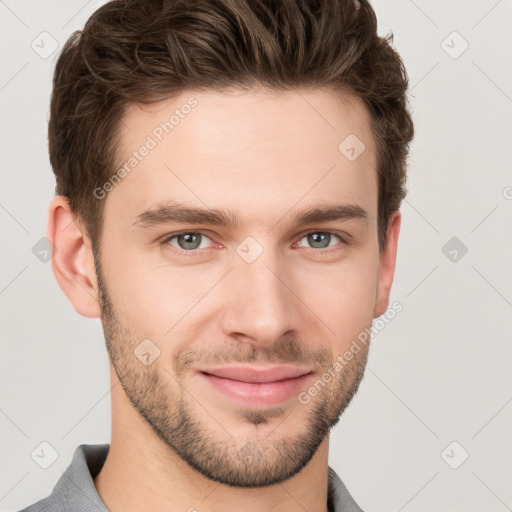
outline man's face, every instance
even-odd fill
[[[350,96],[343,101],[323,90],[281,94],[265,92],[186,92],[174,99],[142,108],[131,106],[123,120],[122,153],[125,162],[138,150],[137,163],[106,196],[100,260],[96,262],[103,325],[110,358],[130,402],[160,438],[186,462],[207,477],[231,486],[263,486],[283,481],[300,471],[310,460],[357,390],[366,362],[368,348],[363,346],[350,362],[334,372],[333,365],[363,330],[370,327],[375,313],[378,290],[377,193],[376,155],[366,110],[360,101]],[[236,384],[231,391],[223,391],[226,379],[204,375],[221,367],[248,366],[259,369],[286,365],[310,374],[284,384]],[[227,226],[197,218],[189,222],[141,213],[170,204],[208,211],[219,210],[238,222]],[[352,206],[351,215],[297,223],[296,214],[312,208]],[[362,154],[352,139],[338,147],[352,133],[366,145]],[[179,113],[167,133],[161,127],[178,109]],[[198,102],[191,108],[182,108],[192,96]],[[331,367],[330,380],[322,377]],[[314,385],[318,392],[307,392]]]

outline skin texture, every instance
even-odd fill
[[[125,161],[144,144],[149,134],[193,96],[198,102],[105,197],[105,222],[98,254],[93,252],[87,234],[62,195],[54,198],[49,206],[48,237],[57,247],[51,263],[60,286],[81,316],[101,317],[111,364],[112,402],[112,440],[109,455],[94,484],[110,511],[181,510],[219,511],[233,508],[248,511],[327,511],[328,434],[355,393],[363,375],[368,353],[365,346],[304,405],[295,397],[271,408],[238,406],[204,382],[197,371],[215,366],[244,364],[262,367],[284,363],[312,369],[316,382],[388,306],[395,265],[401,213],[396,212],[389,225],[385,250],[379,255],[377,236],[377,183],[375,144],[369,128],[369,115],[361,101],[352,95],[339,96],[322,89],[281,93],[257,89],[250,91],[190,91],[150,106],[129,106],[123,121],[121,154]],[[190,207],[230,210],[240,218],[234,227],[176,223],[143,228],[135,219],[140,213],[168,199]],[[298,226],[290,222],[296,211],[328,204],[357,205],[367,211],[368,219],[333,220]],[[337,147],[350,134],[355,134],[367,147],[358,158],[350,162]],[[155,359],[146,366],[136,355],[138,346],[149,338]],[[236,251],[240,246],[263,252],[250,263]],[[183,231],[196,234],[196,238],[163,240]],[[307,234],[333,232],[333,237],[316,241]]]

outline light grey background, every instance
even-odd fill
[[[358,394],[331,435],[330,462],[365,511],[503,511],[512,508],[512,376],[511,367],[512,291],[511,269],[512,159],[512,1],[378,0],[374,2],[381,36],[393,30],[395,45],[406,63],[412,88],[410,98],[416,132],[410,159],[408,196],[402,207],[403,220],[392,300],[402,303],[404,310],[374,338],[367,370]],[[0,510],[15,511],[49,494],[79,444],[110,442],[110,392],[107,358],[100,321],[80,317],[59,288],[48,263],[41,262],[31,250],[46,233],[47,208],[55,186],[48,159],[46,132],[53,66],[58,50],[43,59],[30,45],[52,49],[46,31],[62,46],[73,30],[81,28],[91,13],[104,2],[0,0],[0,87],[2,160],[1,165],[0,221],[2,230],[0,293],[2,348],[0,363],[0,427],[1,431]],[[30,455],[44,441],[54,446],[59,458],[47,469],[40,468]],[[460,248],[445,257],[442,248],[454,236],[469,249],[461,258]],[[458,469],[451,468],[461,463],[464,452],[470,455]]]

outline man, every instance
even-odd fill
[[[399,205],[405,195],[406,159],[414,128],[406,104],[407,76],[398,54],[376,32],[376,16],[367,1],[145,1],[127,0],[108,2],[91,16],[83,30],[72,34],[56,63],[49,126],[50,159],[57,179],[57,194],[49,206],[48,237],[56,246],[51,264],[59,285],[80,315],[102,320],[110,362],[112,389],[112,437],[110,445],[81,445],[50,496],[24,510],[193,511],[361,511],[328,462],[329,433],[357,391],[367,360],[369,343],[353,344],[388,307],[400,227]]]

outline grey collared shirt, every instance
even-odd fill
[[[106,459],[111,444],[98,444],[92,445],[82,444],[76,448],[71,463],[56,484],[49,496],[31,505],[19,512],[109,512],[97,491],[93,479],[100,471]],[[333,469],[329,465],[328,470],[328,507],[330,512],[363,512],[351,496],[346,488]]]

